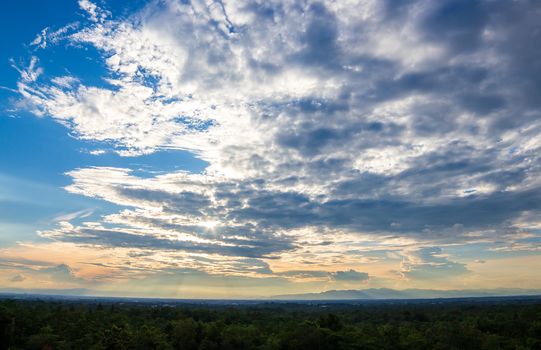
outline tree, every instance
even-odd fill
[[[196,350],[198,347],[198,341],[201,332],[199,324],[191,318],[185,318],[187,319],[176,320],[171,322],[171,327],[170,336],[172,344],[175,349],[190,350]]]

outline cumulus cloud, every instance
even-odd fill
[[[210,163],[202,174],[175,172],[148,178],[137,177],[128,169],[98,167],[72,170],[68,191],[114,203],[125,208],[98,221],[75,225],[65,222],[41,235],[58,241],[114,247],[185,252],[235,257],[239,266],[250,260],[261,274],[268,273],[267,267],[250,259],[279,259],[301,251],[303,261],[310,260],[311,249],[319,253],[334,252],[327,262],[339,261],[335,254],[348,255],[347,244],[362,242],[361,237],[379,237],[379,245],[371,248],[392,251],[401,250],[410,257],[403,264],[403,273],[411,278],[457,275],[467,272],[466,267],[442,255],[439,245],[502,242],[524,251],[538,246],[538,241],[508,234],[538,226],[541,221],[541,184],[540,179],[541,130],[539,98],[541,76],[537,62],[540,6],[536,1],[521,0],[503,4],[490,1],[376,1],[310,2],[280,1],[256,2],[152,1],[140,11],[120,20],[88,0],[78,2],[91,22],[61,33],[68,43],[97,48],[107,69],[103,86],[90,85],[75,76],[45,77],[36,57],[22,70],[18,87],[24,107],[62,123],[79,139],[105,142],[121,155],[137,155],[169,149],[185,149]],[[368,274],[349,270],[331,273],[333,279],[368,279]]]
[[[55,266],[43,268],[39,270],[40,273],[48,275],[56,282],[77,282],[81,280],[77,277],[76,277],[72,269],[66,264],[60,264]]]
[[[330,273],[329,272],[329,277],[334,281],[345,281],[350,282],[361,281],[365,281],[369,279],[369,277],[368,273],[364,272],[359,272],[352,269],[344,271],[338,271]]]

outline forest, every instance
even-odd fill
[[[171,349],[195,350],[228,349],[280,349],[284,350],[355,349],[541,349],[541,303],[540,299],[524,302],[445,302],[349,304],[345,303],[313,304],[294,303],[226,304],[151,303],[92,301],[24,300],[0,299],[0,349]]]

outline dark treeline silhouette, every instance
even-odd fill
[[[353,349],[541,349],[541,302],[513,303],[444,303],[360,304],[355,305],[341,304],[311,305],[307,304],[205,305],[104,302],[17,300],[1,300],[0,305],[0,349],[181,349],[185,350],[236,349],[282,349],[286,350]]]

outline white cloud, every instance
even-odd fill
[[[69,35],[69,33],[75,30],[79,27],[79,22],[74,22],[66,25],[56,30],[52,31],[50,27],[45,27],[36,37],[29,45],[37,49],[45,49],[49,46],[58,44],[61,41],[66,39]]]
[[[134,176],[129,169],[97,167],[70,171],[74,183],[66,188],[69,192],[105,200],[127,209],[105,216],[102,221],[60,227],[42,235],[62,241],[151,249],[176,250],[238,258],[289,257],[298,261],[315,258],[296,244],[306,239],[328,265],[341,261],[354,239],[373,235],[381,238],[378,248],[394,251],[505,237],[504,232],[539,224],[541,125],[538,120],[539,105],[516,96],[518,90],[526,97],[535,84],[517,62],[536,56],[524,47],[511,54],[500,37],[511,37],[522,30],[497,25],[492,18],[506,17],[507,9],[488,2],[466,3],[458,10],[473,14],[457,29],[454,21],[441,21],[447,2],[414,1],[403,4],[398,11],[386,1],[355,1],[300,4],[294,1],[247,2],[155,1],[128,18],[116,19],[107,11],[86,0],[78,2],[93,23],[58,33],[72,44],[93,46],[100,52],[107,70],[103,85],[94,86],[72,76],[46,78],[33,56],[27,69],[19,69],[21,104],[39,115],[50,116],[67,127],[80,139],[107,142],[121,155],[140,155],[168,149],[185,149],[210,163],[202,174],[176,172],[145,179]],[[403,269],[411,275],[442,271],[464,273],[465,267],[431,251],[417,250],[417,262],[414,253]],[[46,49],[47,29],[33,43]],[[526,250],[536,244],[523,240],[516,248]],[[515,4],[517,15],[528,17],[522,4]],[[524,32],[536,25],[524,20]]]
[[[94,22],[100,22],[100,23],[104,21],[110,16],[109,12],[104,10],[96,5],[92,2],[88,0],[79,0],[78,4],[81,9],[87,12],[88,15],[90,20]]]
[[[55,223],[56,222],[65,221],[70,221],[79,218],[84,218],[88,217],[93,214],[94,210],[92,209],[85,209],[78,211],[69,213],[65,213],[58,216],[54,218]]]

